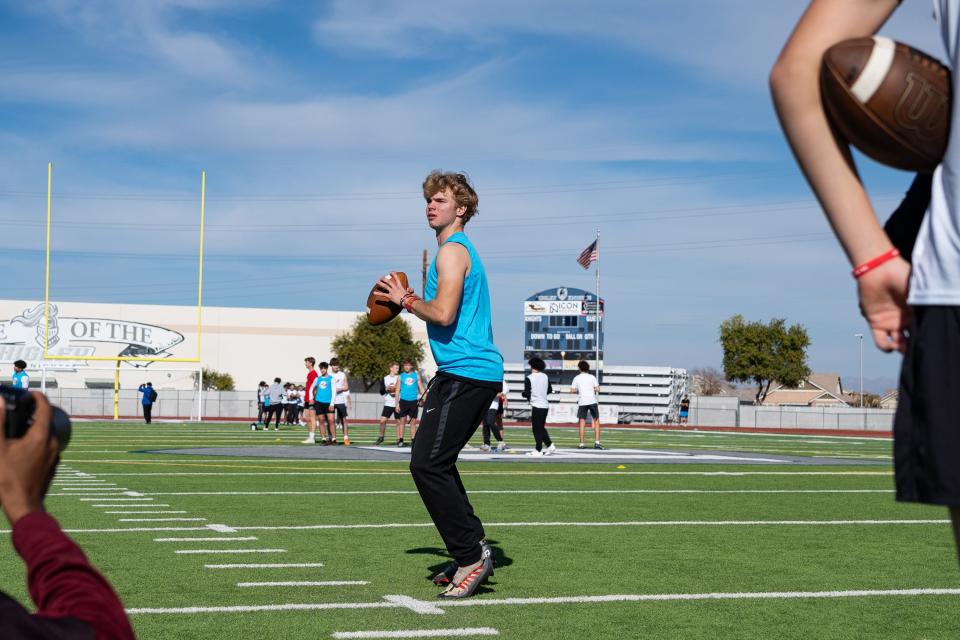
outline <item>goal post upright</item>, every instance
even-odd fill
[[[114,389],[114,420],[119,419],[119,378],[121,362],[155,362],[200,364],[201,359],[202,314],[205,216],[206,171],[201,171],[198,283],[196,353],[195,357],[155,358],[140,356],[91,356],[58,355],[49,353],[49,331],[52,209],[52,162],[48,162],[47,189],[45,273],[43,360],[75,360],[116,362],[116,371]],[[198,395],[197,415],[199,421],[202,416],[202,398]],[[202,387],[202,380],[199,384]]]

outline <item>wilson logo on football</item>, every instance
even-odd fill
[[[898,125],[904,129],[913,132],[919,139],[930,140],[942,134],[944,122],[949,116],[948,111],[949,97],[938,91],[929,81],[910,71],[906,76],[906,86],[897,103],[894,110],[894,118]]]

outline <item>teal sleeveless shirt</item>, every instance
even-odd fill
[[[494,343],[492,329],[489,288],[483,264],[473,245],[464,232],[456,232],[445,243],[456,243],[465,247],[469,254],[471,266],[465,280],[460,304],[453,323],[446,327],[427,323],[428,336],[432,353],[440,371],[470,379],[499,383],[503,378],[503,358]],[[428,272],[425,290],[425,300],[430,301],[436,297],[438,277],[435,257]]]

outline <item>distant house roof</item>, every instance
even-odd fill
[[[789,387],[777,382],[772,383],[770,390],[763,402],[764,405],[825,406],[847,406],[839,373],[813,373],[794,387]]]

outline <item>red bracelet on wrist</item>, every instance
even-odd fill
[[[401,306],[411,313],[413,312],[413,304],[417,301],[421,300],[421,298],[415,294],[411,293],[407,293],[401,300]]]
[[[900,255],[898,249],[894,248],[874,258],[855,267],[852,272],[852,276],[857,279],[870,271],[896,257]]]

